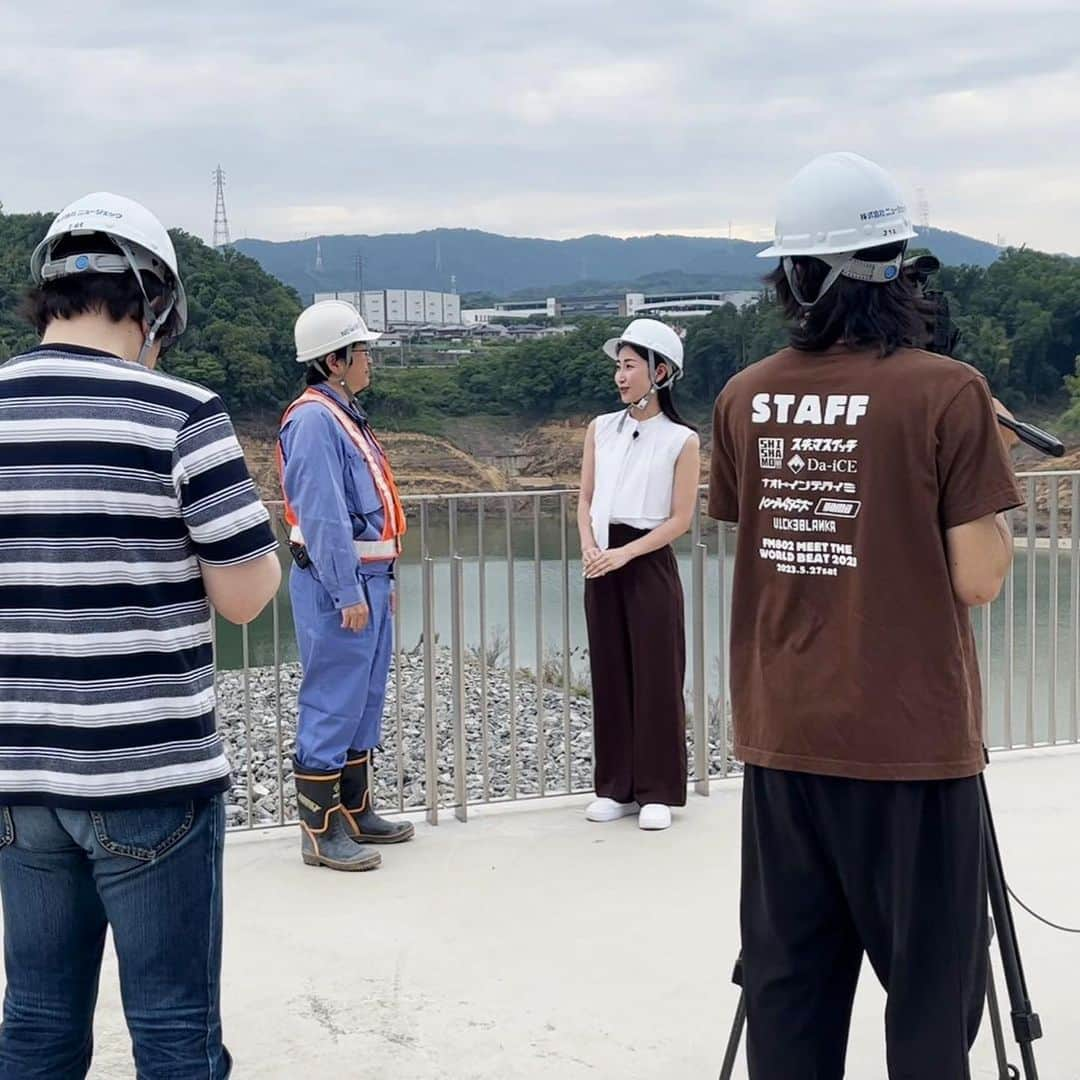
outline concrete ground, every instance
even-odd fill
[[[642,834],[633,818],[602,826],[582,820],[583,797],[473,812],[470,823],[419,824],[416,842],[385,850],[382,870],[352,876],[301,865],[295,831],[275,831],[232,837],[228,845],[224,1021],[238,1079],[345,1080],[378,1076],[404,1080],[711,1080],[717,1076],[737,994],[727,981],[738,946],[737,920],[739,783],[714,784],[711,798],[692,797],[668,833]],[[1020,897],[1057,921],[1080,925],[1080,747],[998,755],[989,778],[1007,874]],[[1036,1052],[1043,1080],[1080,1080],[1080,937],[1057,934],[1018,911],[1017,922],[1033,1001],[1047,1033]],[[847,1073],[856,1080],[883,1080],[882,993],[870,974],[859,989]],[[114,962],[108,962],[103,980],[94,1080],[128,1080],[134,1076],[118,996]],[[997,1078],[987,1023],[972,1058],[974,1077]]]

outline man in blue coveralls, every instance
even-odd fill
[[[381,720],[391,657],[395,559],[400,553],[405,521],[390,465],[354,397],[370,384],[370,343],[377,339],[351,304],[330,299],[303,310],[294,328],[298,362],[307,364],[306,389],[283,415],[278,446],[278,461],[294,563],[290,578],[290,596],[302,670],[294,764],[304,863],[351,871],[375,869],[382,858],[370,845],[403,842],[413,837],[413,825],[379,818],[372,804],[369,769],[373,748],[380,742]]]

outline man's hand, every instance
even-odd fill
[[[341,609],[341,627],[354,632],[362,632],[366,627],[369,620],[369,610],[367,605],[363,602]]]
[[[1020,444],[1019,436],[1009,428],[999,424],[998,427],[999,435],[1007,453]],[[1013,415],[998,399],[994,398],[993,403],[995,409],[998,414],[1009,419],[1016,419]]]
[[[624,566],[630,561],[632,557],[625,547],[621,547],[601,552],[586,565],[585,578],[590,579],[599,578]]]

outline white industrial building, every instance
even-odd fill
[[[492,307],[461,310],[461,320],[467,326],[499,319],[527,320],[545,317],[552,318],[593,314],[626,317],[672,317],[685,318],[702,317],[728,304],[741,308],[761,297],[761,290],[735,290],[650,294],[635,292],[622,295],[566,297],[498,302]]]
[[[314,295],[315,302],[332,299],[341,299],[353,304],[360,312],[369,328],[379,331],[419,326],[462,326],[462,314],[459,294],[422,290],[386,289],[379,290],[322,292]]]
[[[559,303],[554,297],[541,300],[513,301],[498,302],[493,307],[466,309],[461,310],[462,321],[466,326],[489,322],[493,319],[528,319],[540,317],[556,318],[559,314]]]
[[[730,291],[707,291],[657,294],[627,293],[625,297],[625,308],[619,313],[631,317],[701,317],[729,304],[741,308],[761,298],[761,290],[734,290]]]

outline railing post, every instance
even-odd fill
[[[283,825],[285,818],[285,800],[283,766],[283,732],[281,698],[281,665],[279,607],[279,594],[275,593],[272,603],[274,646],[275,706],[275,741],[278,806],[278,822]]]
[[[724,522],[717,522],[718,544],[718,702],[721,778],[726,778],[729,770],[729,719],[727,707],[729,649],[727,625],[727,555],[726,546],[727,530]]]
[[[244,728],[245,732],[246,762],[246,798],[247,824],[250,829],[253,825],[253,780],[254,750],[252,742],[250,683],[249,626],[246,622],[241,628],[243,673]]]
[[[695,503],[692,538],[693,542],[691,567],[692,589],[691,611],[692,631],[692,680],[695,792],[700,795],[708,795],[710,790],[707,702],[707,690],[705,682],[704,585],[704,562],[706,549],[700,538],[700,500]]]
[[[572,775],[572,748],[570,702],[571,678],[571,647],[569,599],[568,522],[568,502],[567,495],[564,491],[560,496],[560,538],[561,572],[560,576],[561,596],[563,666],[563,711],[565,788],[568,794],[573,790]]]
[[[534,563],[534,624],[536,711],[536,731],[538,791],[541,796],[546,794],[546,735],[545,712],[544,633],[540,523],[541,501],[540,496],[536,496],[533,501]]]
[[[490,730],[488,712],[488,672],[487,649],[486,596],[486,566],[484,529],[485,513],[485,499],[479,498],[477,511],[478,517],[477,542],[478,554],[478,594],[479,652],[481,727],[481,767],[483,791],[482,797],[485,802],[490,800]]]
[[[402,591],[403,581],[399,571],[394,583],[395,597],[393,616],[393,662],[395,697],[394,711],[396,738],[396,782],[398,810],[403,812],[405,808],[404,783],[404,767],[405,755],[402,704],[402,654],[401,631],[403,601]]]
[[[1016,578],[1014,562],[1010,561],[1005,583],[1004,616],[1003,726],[1002,735],[1004,748],[1012,749],[1014,745],[1013,732],[1013,716],[1015,673],[1015,606]]]
[[[992,602],[980,607],[982,639],[983,644],[980,668],[983,708],[983,741],[987,747],[992,746],[992,698],[991,694],[992,664]]]
[[[1077,742],[1080,737],[1080,727],[1078,723],[1078,694],[1080,690],[1080,477],[1074,475],[1071,480],[1070,501],[1070,616],[1072,636],[1072,655],[1070,685],[1070,741]]]
[[[511,799],[516,799],[518,792],[518,745],[516,679],[516,665],[517,661],[515,615],[515,578],[512,527],[512,508],[511,497],[507,496],[504,503],[506,539],[508,642],[508,667],[510,750],[510,759],[509,782]]]
[[[1055,477],[1049,481],[1048,496],[1050,514],[1049,589],[1049,671],[1050,679],[1048,701],[1048,719],[1047,742],[1054,746],[1058,740],[1058,704],[1057,700],[1059,665],[1059,533],[1060,523],[1059,519],[1060,481]]]
[[[423,653],[424,675],[425,729],[426,799],[427,820],[430,825],[439,825],[438,758],[435,682],[434,605],[434,566],[432,558],[424,556],[423,565]]]
[[[1037,590],[1037,548],[1036,519],[1037,503],[1035,478],[1028,476],[1026,484],[1027,518],[1027,649],[1028,666],[1026,690],[1027,694],[1025,726],[1025,745],[1030,747],[1035,745],[1035,698],[1037,642],[1036,600]]]
[[[468,799],[465,736],[464,635],[463,594],[463,559],[455,553],[451,561],[451,601],[452,627],[451,641],[452,659],[452,704],[453,714],[452,729],[454,764],[455,802],[455,817],[462,822],[468,821]]]

